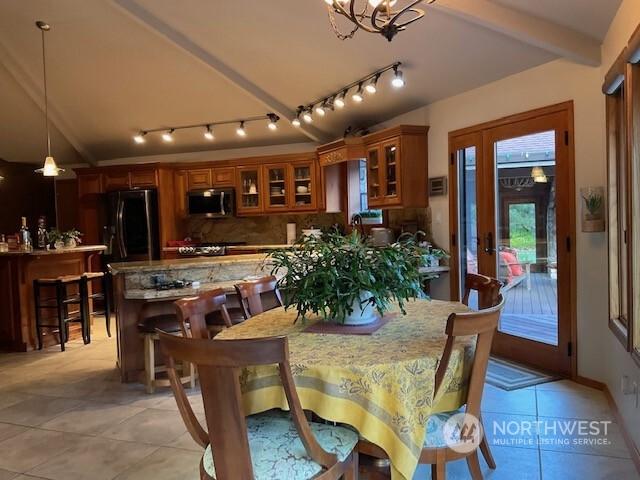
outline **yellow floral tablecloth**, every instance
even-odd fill
[[[462,303],[430,300],[417,300],[406,304],[407,315],[403,316],[397,308],[391,310],[390,321],[372,335],[346,335],[303,333],[305,326],[299,321],[293,324],[297,312],[280,308],[266,312],[221,333],[217,339],[239,339],[280,335],[288,335],[292,371],[303,408],[311,410],[324,419],[351,425],[366,439],[382,448],[390,458],[393,479],[411,479],[417,466],[425,435],[427,419],[432,413],[454,410],[462,405],[465,394],[465,382],[475,346],[475,339],[469,338],[456,343],[445,379],[446,390],[434,399],[435,372],[446,342],[445,327],[449,313],[469,311]],[[276,408],[289,409],[275,365],[246,368],[240,376],[246,413],[253,414]]]

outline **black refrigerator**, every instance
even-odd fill
[[[156,190],[132,190],[107,193],[109,223],[106,228],[107,239],[109,250],[109,262],[121,262],[155,260],[160,258],[158,226],[158,215],[157,194]]]

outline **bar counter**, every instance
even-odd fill
[[[107,247],[103,245],[85,245],[76,247],[57,250],[34,250],[30,252],[14,251],[0,253],[0,349],[12,351],[27,351],[37,348],[33,291],[33,280],[41,278],[52,278],[64,275],[78,275],[91,270],[92,257],[101,254]],[[57,343],[57,335],[49,335],[44,336],[45,346]]]
[[[234,285],[250,277],[258,277],[270,274],[271,266],[265,254],[247,254],[210,257],[171,259],[141,262],[117,263],[108,265],[114,280],[114,295],[118,341],[118,363],[122,382],[138,382],[144,369],[144,347],[142,338],[138,330],[139,314],[144,304],[151,303],[154,314],[175,313],[174,301],[221,287],[227,294],[227,304],[229,308],[239,307],[235,292]],[[154,287],[159,282],[172,282],[177,280],[189,282],[199,282],[199,288],[190,287],[177,289],[159,290]],[[157,363],[162,363],[162,359],[157,356]]]

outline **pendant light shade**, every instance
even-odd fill
[[[51,153],[51,147],[50,132],[48,112],[48,100],[47,79],[46,62],[45,39],[45,33],[51,29],[50,25],[43,21],[37,21],[36,24],[37,28],[41,30],[42,48],[43,78],[44,88],[45,112],[46,133],[47,143],[47,156],[46,156],[43,168],[35,170],[36,173],[40,173],[44,176],[49,177],[53,177],[57,176],[65,170],[58,167]]]
[[[546,183],[548,182],[548,178],[545,173],[542,167],[537,166],[532,168],[531,176],[533,177],[535,183]]]

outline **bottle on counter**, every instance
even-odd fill
[[[6,238],[4,234],[1,234],[0,237],[0,252],[8,252],[9,250],[9,246],[6,240]]]
[[[26,217],[21,217],[21,227],[19,232],[20,244],[22,251],[31,251],[33,247],[31,234],[27,226],[27,221]]]
[[[38,225],[36,237],[37,239],[37,249],[46,249],[48,243],[47,239],[47,235],[46,216],[40,216],[38,220]]]

